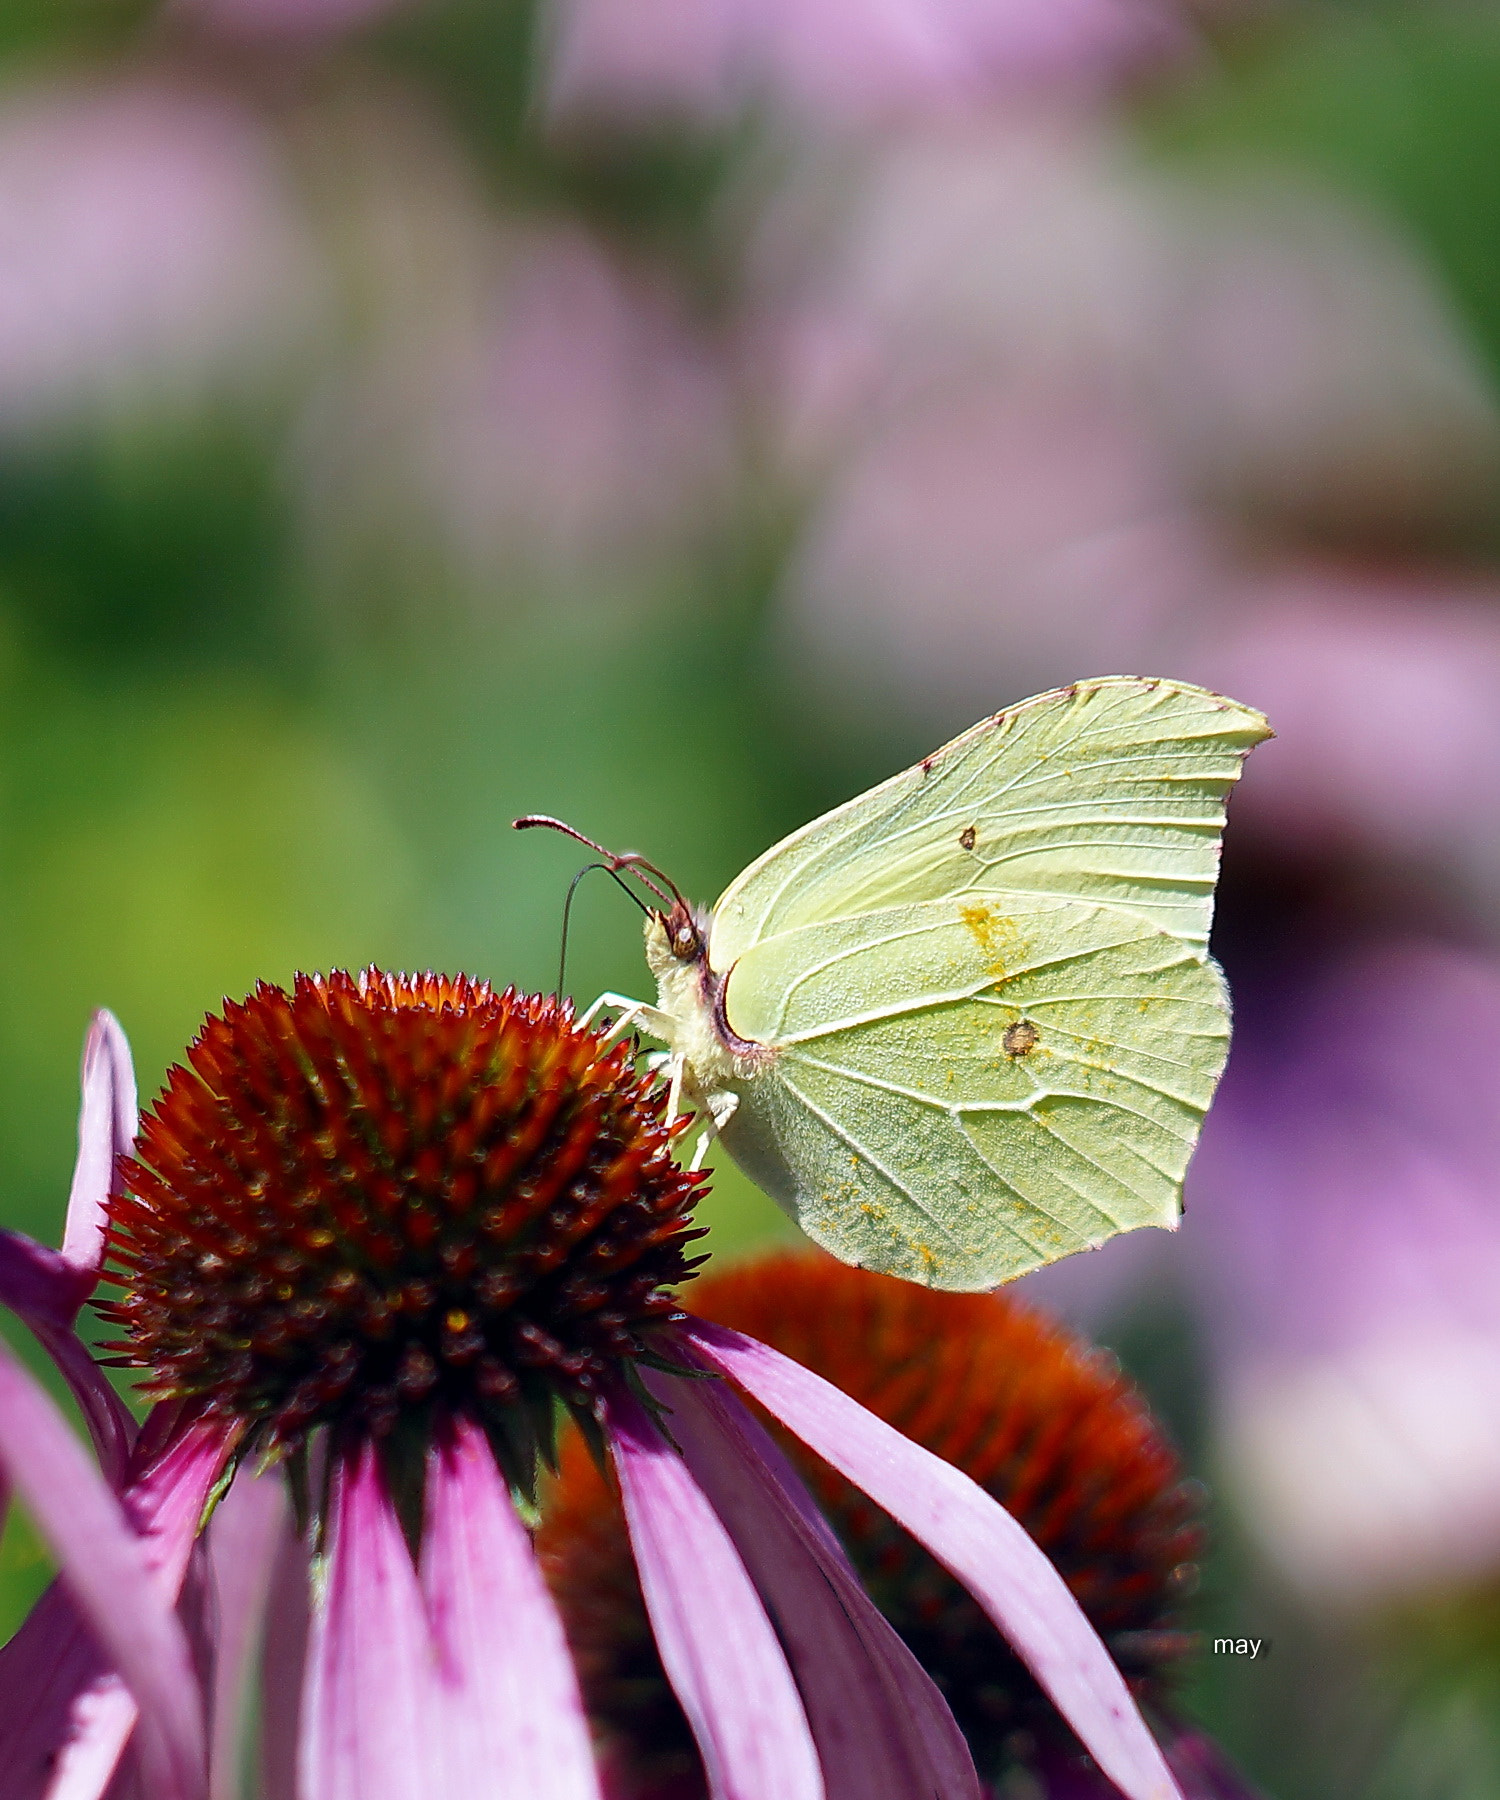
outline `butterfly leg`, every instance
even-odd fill
[[[685,1063],[685,1059],[681,1053],[676,1053],[670,1060],[669,1066],[671,1071],[668,1099],[663,1123],[670,1128],[681,1114]]]
[[[664,1039],[669,1021],[666,1015],[653,1005],[611,992],[606,992],[598,997],[577,1022],[578,1029],[587,1029],[604,1008],[619,1008],[619,1015],[601,1042],[601,1048],[614,1041],[637,1023],[653,1036]]]
[[[706,1103],[708,1121],[699,1137],[690,1166],[690,1172],[700,1168],[708,1150],[737,1109],[739,1102],[738,1095],[725,1091],[707,1096]]]

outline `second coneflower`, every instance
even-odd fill
[[[61,1421],[9,1358],[0,1357],[0,1462],[57,1554],[62,1576],[0,1656],[0,1797],[102,1795],[128,1752],[152,1800],[189,1800],[232,1785],[234,1680],[254,1631],[252,1596],[272,1586],[283,1614],[306,1613],[305,1646],[273,1615],[260,1705],[266,1758],[298,1800],[589,1800],[600,1791],[578,1680],[525,1528],[531,1490],[558,1416],[571,1413],[614,1468],[652,1640],[715,1796],[741,1800],[972,1800],[978,1779],[947,1705],[864,1592],[797,1476],[738,1397],[743,1393],[865,1493],[961,1581],[1127,1796],[1165,1800],[1174,1785],[1117,1669],[1046,1555],[980,1487],[797,1363],[743,1333],[686,1316],[677,1304],[702,1178],[679,1167],[662,1087],[555,1000],[499,993],[476,981],[367,972],[265,987],[209,1019],[137,1132],[128,1050],[113,1020],[100,1019],[87,1052],[79,1164],[62,1251],[0,1237],[0,1298],[33,1325],[80,1397],[104,1473],[91,1471]],[[73,1332],[77,1312],[101,1277],[118,1295],[97,1305],[154,1408],[138,1431]],[[234,1481],[208,1540],[221,1585],[217,1614],[184,1584],[204,1517]],[[293,1494],[282,1530],[216,1535],[252,1491]],[[184,1591],[220,1671],[204,1692],[176,1606]]]
[[[1048,1554],[1109,1648],[1166,1746],[1169,1761],[1188,1800],[1243,1800],[1250,1793],[1209,1740],[1175,1716],[1170,1677],[1195,1640],[1180,1628],[1179,1606],[1196,1579],[1199,1499],[1159,1426],[1110,1358],[1022,1303],[1001,1295],[947,1296],[841,1265],[806,1251],[769,1254],[696,1284],[686,1300],[695,1314],[774,1345],[967,1474],[1004,1504]],[[892,1517],[773,1422],[772,1430],[846,1548],[863,1584],[949,1703],[986,1784],[1060,1800],[1103,1800],[1115,1791],[1021,1660],[997,1642],[971,1595]],[[661,1670],[629,1556],[620,1508],[580,1441],[567,1442],[537,1546],[563,1613],[615,1800],[699,1800],[709,1790],[691,1735]]]

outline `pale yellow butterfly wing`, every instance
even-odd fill
[[[725,1146],[745,1171],[792,1212],[806,1233],[845,1260],[946,1289],[983,1289],[1134,1227],[1175,1223],[1181,1180],[1228,1049],[1228,1018],[1218,972],[1186,944],[1123,911],[1024,893],[959,913],[949,901],[926,901],[781,935],[747,952],[730,981],[735,1028],[779,1049],[772,1067],[736,1087],[740,1105],[725,1131]]]
[[[1226,797],[1247,751],[1270,733],[1261,713],[1199,687],[1158,679],[1106,676],[1036,697],[983,721],[915,766],[815,820],[768,850],[729,886],[715,908],[709,953],[714,970],[727,971],[753,944],[806,923],[843,918],[913,900],[1006,891],[1046,893],[1128,908],[1201,949],[1207,943]]]
[[[778,843],[730,885],[716,909],[707,953],[713,970],[728,974],[723,1010],[734,1033],[775,1050],[769,1065],[730,1085],[739,1104],[724,1133],[728,1152],[820,1242],[847,1260],[945,1288],[981,1289],[1136,1226],[1175,1224],[1183,1175],[1227,1053],[1229,1014],[1222,981],[1206,954],[1226,797],[1246,752],[1269,732],[1262,716],[1238,703],[1182,683],[1110,676],[1033,699],[980,724],[927,759]]]

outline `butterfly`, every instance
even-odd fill
[[[674,1109],[692,1107],[726,1151],[812,1238],[844,1261],[947,1290],[983,1290],[1134,1227],[1176,1225],[1184,1174],[1229,1050],[1228,990],[1207,949],[1227,797],[1247,752],[1271,733],[1259,711],[1175,680],[1108,676],[1035,696],[983,720],[915,765],[809,823],[769,849],[733,881],[710,912],[694,909],[643,857],[610,857],[613,869],[634,869],[662,903],[646,910],[646,957],[659,989],[655,1006],[605,994],[585,1018],[615,1006],[617,1030],[638,1026],[664,1043]]]

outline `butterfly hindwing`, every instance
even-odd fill
[[[1193,946],[1128,912],[1046,895],[998,892],[910,902],[828,924],[806,924],[756,943],[739,959],[725,996],[734,1030],[778,1048],[772,1065],[738,1087],[739,1107],[724,1136],[734,1159],[792,1212],[809,1235],[847,1260],[943,1288],[982,1289],[1135,1226],[1174,1224],[1181,1179],[1227,1052],[1228,1019],[1219,974]]]

